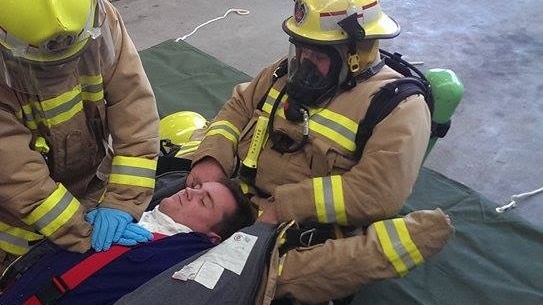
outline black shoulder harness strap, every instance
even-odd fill
[[[383,86],[373,97],[371,101],[365,117],[360,121],[355,139],[356,147],[353,157],[354,161],[360,159],[367,141],[372,135],[374,127],[390,114],[399,103],[410,96],[419,94],[423,95],[431,114],[433,114],[434,108],[434,100],[432,94],[431,87],[424,74],[411,64],[401,58],[403,56],[398,53],[390,53],[380,49],[381,56],[384,60],[384,63],[391,68],[404,76],[404,78],[399,79]],[[257,108],[261,110],[266,100],[269,91],[277,79],[283,76],[287,73],[287,60],[285,59],[279,64],[274,73],[272,79],[272,84],[266,93],[257,104]],[[443,138],[447,132],[451,122],[440,124],[432,121],[431,134],[432,138],[436,137]]]
[[[359,122],[358,128],[355,140],[356,146],[354,157],[357,161],[361,158],[366,142],[372,135],[374,127],[391,113],[399,103],[411,95],[422,94],[427,100],[427,91],[424,83],[419,79],[412,77],[407,77],[387,84],[380,89],[373,97],[365,117]]]
[[[272,82],[269,88],[262,97],[259,101],[257,105],[257,109],[262,110],[265,102],[269,93],[269,92],[277,80],[287,74],[288,70],[288,59],[284,58],[279,64],[275,70],[272,77]]]
[[[431,113],[433,113],[434,103],[430,85],[422,73],[412,65],[401,58],[402,54],[396,53],[392,54],[380,49],[380,52],[385,61],[386,65],[403,75],[404,77],[383,86],[373,97],[371,101],[365,117],[360,121],[355,139],[356,147],[354,154],[354,159],[358,161],[361,157],[366,143],[371,136],[373,132],[374,127],[391,113],[398,104],[409,96],[419,94],[423,95]],[[432,136],[436,136],[434,133],[434,124],[432,121]]]

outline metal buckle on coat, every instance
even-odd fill
[[[303,247],[308,247],[312,245],[313,238],[316,231],[316,228],[313,228],[300,233],[299,237],[299,241],[300,245],[305,246]],[[304,240],[307,236],[307,242],[304,241]]]

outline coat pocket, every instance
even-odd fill
[[[314,138],[312,142],[311,151],[311,168],[313,176],[327,176],[337,174],[342,174],[350,170],[356,163],[356,162],[351,159],[352,155],[330,144],[329,142],[319,138]]]

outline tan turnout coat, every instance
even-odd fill
[[[115,47],[115,61],[113,66],[103,67],[101,39],[93,40],[80,59],[77,72],[59,77],[50,75],[48,91],[58,94],[31,95],[15,91],[0,82],[0,240],[0,249],[19,255],[25,253],[24,239],[31,242],[44,236],[70,251],[84,252],[89,249],[91,226],[84,219],[84,212],[101,202],[101,206],[114,208],[127,212],[137,220],[149,203],[154,185],[154,174],[159,147],[158,142],[158,117],[154,95],[134,45],[129,36],[118,12],[110,3],[106,2],[106,11]],[[50,150],[48,154],[42,154],[35,149],[35,144],[39,137],[44,138]],[[108,140],[113,145],[108,149]],[[112,148],[112,154],[106,156]]]
[[[344,226],[366,228],[377,221],[395,216],[411,192],[424,157],[430,134],[430,113],[422,96],[416,95],[403,100],[373,131],[373,136],[367,141],[361,160],[354,160],[355,139],[358,123],[365,115],[372,97],[383,85],[402,76],[386,66],[379,72],[348,91],[341,92],[320,108],[310,108],[309,141],[301,150],[293,153],[280,153],[272,149],[273,143],[268,139],[264,144],[258,160],[255,186],[269,196],[265,198],[253,197],[255,201],[266,200],[275,203],[280,221],[334,223]],[[293,249],[280,259],[275,254],[266,287],[266,303],[273,297],[290,297],[306,302],[314,303],[353,294],[361,283],[402,274],[384,253],[375,231],[370,227],[366,230],[359,230],[359,235],[341,239],[329,240],[324,244],[306,248]],[[286,76],[281,77],[272,85],[272,75],[278,63],[264,69],[253,81],[236,86],[230,99],[210,124],[198,149],[190,157],[194,163],[210,156],[219,162],[227,175],[233,174],[237,161],[246,158],[258,116],[269,116],[273,104],[286,83]],[[441,249],[452,230],[441,211],[433,211],[426,221],[426,228],[432,228],[441,233],[425,240],[422,232],[417,232],[409,240],[420,240],[420,251],[425,257],[434,253],[426,248]],[[273,129],[287,135],[298,144],[302,138],[302,124],[286,121],[281,103],[274,117]],[[263,96],[266,100],[261,111],[257,106]],[[357,254],[369,255],[359,258]]]

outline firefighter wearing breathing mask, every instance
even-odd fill
[[[125,243],[149,240],[148,232],[141,230],[141,236],[123,236],[127,223],[137,220],[148,205],[153,191],[156,162],[159,147],[157,110],[154,96],[138,55],[118,12],[109,2],[102,0],[24,0],[16,1],[0,0],[0,133],[0,182],[0,260],[5,263],[14,257],[24,254],[31,245],[45,238],[70,251],[85,252],[92,246],[97,251],[108,249],[112,243]]]
[[[389,262],[379,257],[359,257],[357,248],[362,247],[366,237],[375,240],[378,236],[363,236],[364,228],[377,221],[396,215],[411,192],[423,160],[430,134],[430,112],[422,95],[407,97],[389,116],[376,126],[359,159],[355,157],[357,126],[364,117],[373,95],[385,84],[403,77],[383,63],[379,54],[379,39],[393,38],[401,32],[398,23],[381,11],[379,0],[296,0],[293,16],[284,21],[283,29],[290,37],[289,56],[262,70],[253,81],[236,86],[233,95],[210,125],[197,151],[191,155],[192,167],[187,183],[215,180],[235,173],[238,159],[241,164],[240,173],[254,194],[252,199],[261,209],[260,220],[273,223],[295,220],[301,227],[285,235],[287,247],[282,248],[277,276],[276,298],[286,297],[309,303],[323,302],[355,293],[362,283],[403,274],[400,265],[408,269],[420,263],[417,259],[401,262],[408,257],[387,255]],[[391,240],[402,239],[396,245],[404,245],[408,253],[422,253],[422,257],[443,246],[452,230],[441,211],[434,211],[438,216],[427,221],[435,221],[436,234],[427,238],[417,249],[406,230],[398,227],[398,234],[387,231]],[[380,261],[379,268],[370,268],[368,260]]]

